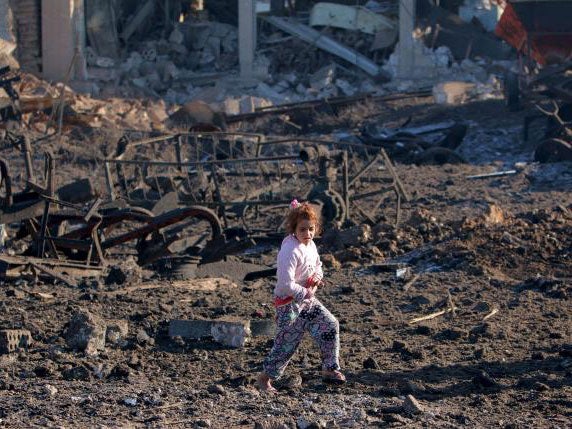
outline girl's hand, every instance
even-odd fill
[[[307,290],[306,294],[304,298],[305,300],[312,299],[315,295],[317,288],[317,286],[310,286],[312,287],[308,287]]]

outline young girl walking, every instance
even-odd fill
[[[320,349],[322,361],[322,378],[324,382],[339,384],[345,383],[345,376],[340,372],[339,359],[339,325],[337,320],[315,296],[317,288],[322,285],[323,274],[321,261],[313,238],[320,228],[318,215],[309,203],[300,204],[297,200],[293,200],[286,218],[286,230],[288,234],[282,243],[277,259],[277,283],[274,290],[274,303],[276,310],[276,333],[273,346],[263,365],[263,370],[259,375],[257,380],[258,388],[264,391],[277,392],[270,382],[282,375],[288,363],[301,342],[305,331],[309,332]]]

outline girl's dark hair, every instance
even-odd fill
[[[317,234],[321,232],[321,226],[319,217],[315,210],[308,202],[304,202],[294,209],[290,209],[285,221],[285,226],[287,234],[294,234],[298,223],[301,219],[308,220],[315,224]]]

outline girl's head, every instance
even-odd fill
[[[308,244],[320,230],[320,224],[318,215],[312,206],[307,202],[301,204],[294,200],[290,206],[290,210],[286,218],[285,226],[288,234],[294,234],[299,241],[304,244]]]

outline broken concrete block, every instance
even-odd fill
[[[440,83],[433,87],[433,95],[436,104],[448,104],[455,105],[462,104],[470,99],[477,84],[472,83],[456,81]]]
[[[129,331],[128,324],[128,320],[112,320],[107,322],[106,333],[106,342],[117,345],[124,341],[127,336]]]
[[[256,88],[256,91],[260,97],[270,100],[275,104],[281,104],[286,101],[286,97],[275,90],[265,83],[261,82]]]
[[[270,319],[256,320],[251,321],[231,318],[213,320],[171,320],[168,331],[170,337],[177,337],[194,339],[198,339],[206,337],[211,337],[216,341],[231,347],[242,347],[251,336],[273,336],[275,328],[274,321]]]
[[[335,83],[336,87],[340,89],[344,95],[348,96],[352,96],[353,95],[357,92],[356,88],[351,85],[347,80],[341,79],[336,79]]]
[[[140,88],[142,89],[147,88],[148,84],[147,79],[146,79],[142,77],[141,78],[137,78],[131,79],[131,82],[135,87]]]
[[[489,204],[486,212],[483,217],[486,224],[491,225],[496,225],[503,224],[505,220],[505,216],[502,209],[498,206],[494,204]]]
[[[32,341],[32,337],[30,331],[21,329],[19,330],[0,330],[0,353],[10,353],[22,349],[27,349],[31,345]]]
[[[155,342],[154,338],[150,337],[147,332],[143,329],[139,329],[137,332],[136,339],[137,343],[141,345],[151,345],[151,346],[155,344]]]
[[[320,91],[327,86],[333,84],[335,78],[336,70],[336,64],[330,64],[330,65],[323,67],[309,77],[309,82],[313,90]]]
[[[296,92],[301,95],[307,95],[307,88],[301,83],[296,86]]]
[[[180,74],[178,69],[175,64],[171,61],[168,61],[162,64],[161,63],[162,79],[165,82],[170,82],[170,81],[178,78]]]
[[[424,412],[424,408],[423,407],[416,399],[413,395],[409,394],[410,395],[407,395],[403,403],[403,407],[404,411],[408,414],[419,414]]]
[[[157,58],[157,51],[156,47],[151,44],[147,46],[141,51],[141,55],[144,61],[153,62],[155,62]]]
[[[182,44],[184,40],[184,35],[181,30],[175,27],[175,28],[171,33],[168,40],[172,43],[177,44]]]
[[[250,321],[245,321],[237,319],[227,319],[225,320],[221,320],[213,321],[211,328],[211,334],[214,340],[224,345],[237,348],[239,347],[243,347],[251,335],[250,325]]]
[[[71,348],[84,351],[88,354],[93,354],[100,350],[103,350],[105,346],[106,326],[102,319],[86,310],[82,309],[73,315],[64,334],[67,345]]]
[[[279,93],[283,93],[290,89],[290,84],[285,80],[281,80],[283,81],[280,81],[272,87],[275,91]]]

